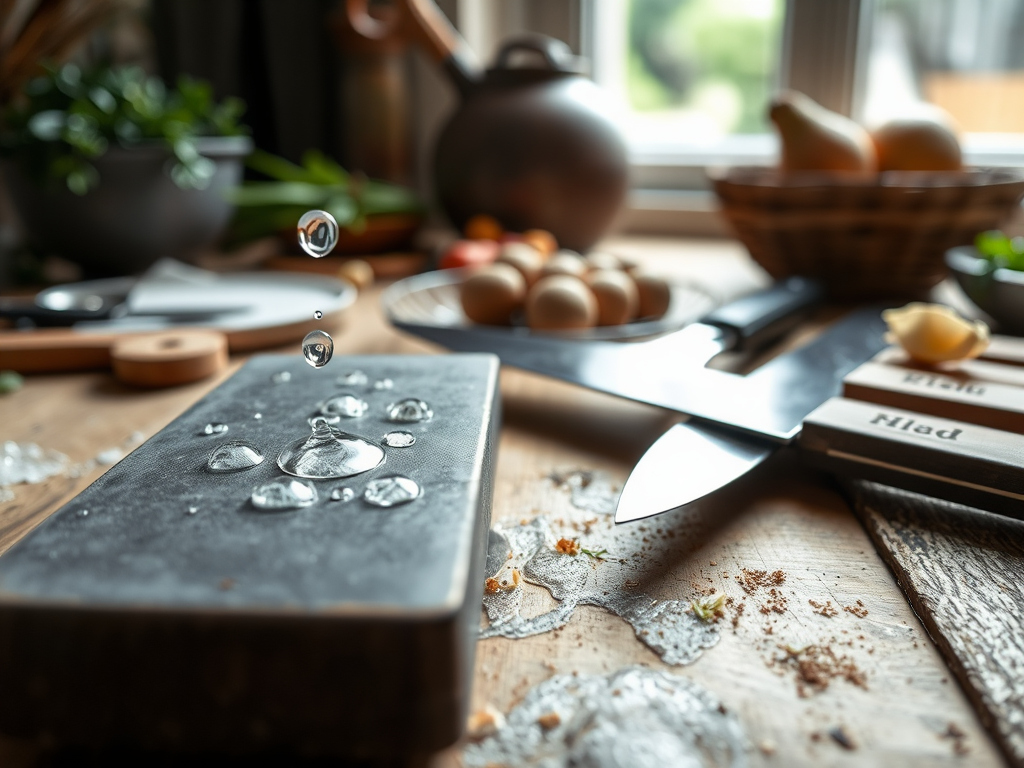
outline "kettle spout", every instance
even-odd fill
[[[404,0],[400,5],[404,13],[409,31],[426,52],[442,64],[461,96],[466,96],[483,78],[483,70],[469,46],[437,6],[433,0]]]

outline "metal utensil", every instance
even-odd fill
[[[820,298],[820,288],[809,281],[794,278],[724,306],[679,331],[651,341],[628,344],[580,341],[519,335],[498,329],[426,326],[391,320],[399,328],[458,351],[493,351],[503,363],[559,378],[601,391],[688,414],[693,420],[674,427],[652,447],[623,489],[615,519],[618,523],[673,509],[720,488],[753,468],[797,435],[804,417],[827,399],[838,394],[842,377],[883,348],[883,325],[878,308],[865,309],[847,316],[806,346],[780,356],[745,377],[703,367],[718,352],[760,345],[795,325],[802,311]],[[700,463],[683,474],[677,472],[683,455]]]

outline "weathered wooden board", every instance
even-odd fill
[[[847,486],[856,511],[883,558],[888,563],[924,625],[979,712],[981,718],[1013,766],[1024,766],[1024,583],[1024,523],[863,481],[853,481]]]

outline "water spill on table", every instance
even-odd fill
[[[669,664],[689,664],[718,642],[720,635],[717,626],[694,615],[689,601],[656,599],[643,591],[645,565],[642,561],[647,527],[642,525],[615,526],[612,517],[618,492],[610,478],[600,473],[574,473],[556,478],[571,491],[575,510],[556,522],[544,515],[516,523],[499,523],[494,526],[489,539],[487,579],[483,603],[489,622],[479,633],[482,638],[497,637],[522,638],[557,629],[567,623],[578,605],[596,605],[630,623],[639,638]],[[524,581],[545,588],[558,603],[555,608],[537,616],[523,616]]]
[[[494,734],[464,749],[463,759],[467,768],[480,768],[491,765],[567,768],[574,765],[595,768],[738,768],[747,765],[745,736],[739,723],[709,692],[692,682],[666,672],[639,667],[629,667],[608,675],[561,675],[546,680],[529,691]]]

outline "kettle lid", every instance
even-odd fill
[[[509,39],[502,46],[496,58],[494,66],[487,70],[488,81],[496,75],[504,80],[503,73],[518,73],[535,77],[542,76],[576,75],[587,74],[588,68],[586,59],[575,55],[566,43],[555,38],[539,34],[528,34]],[[530,58],[540,59],[541,66],[513,66],[513,61],[516,54],[524,52],[538,54]]]

